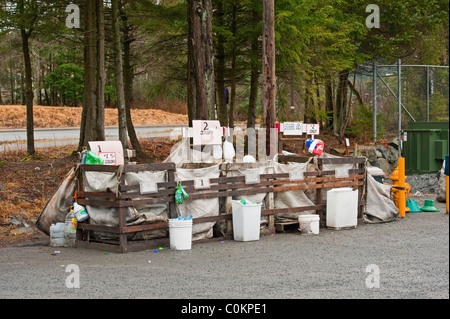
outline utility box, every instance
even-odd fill
[[[410,122],[408,125],[408,129],[404,130],[407,134],[407,140],[403,142],[403,156],[405,159],[405,168],[406,174],[425,174],[438,172],[442,167],[445,156],[449,151],[449,122]]]

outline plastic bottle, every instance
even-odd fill
[[[77,203],[75,202],[73,203],[75,218],[76,218],[78,222],[82,222],[89,218],[89,216],[85,208]]]
[[[53,247],[60,247],[64,246],[64,229],[65,223],[53,223],[50,227],[50,245]]]
[[[64,247],[75,247],[76,238],[77,220],[73,211],[72,207],[70,211],[66,216],[66,217],[64,229]]]

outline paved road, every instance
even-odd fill
[[[382,224],[369,224],[359,223],[357,229],[345,230],[333,230],[321,228],[319,235],[302,235],[297,232],[278,233],[274,236],[265,236],[254,242],[237,242],[232,240],[193,244],[190,251],[174,251],[166,247],[156,253],[152,250],[123,254],[105,253],[101,251],[71,248],[55,248],[43,245],[27,247],[8,247],[0,249],[0,299],[19,298],[57,298],[75,300],[91,298],[124,298],[176,299],[186,306],[198,299],[254,299],[253,302],[277,299],[449,299],[449,215],[445,213],[445,203],[436,203],[441,212],[429,213],[409,213],[405,218]],[[68,265],[76,265],[79,270],[79,288],[69,288],[65,285],[69,279],[69,285],[76,283],[70,276],[76,274]],[[61,254],[51,255],[55,250],[59,250]],[[167,310],[178,312],[180,308]],[[420,204],[424,198],[418,198]]]
[[[65,145],[78,144],[80,133],[79,128],[54,128],[50,129],[35,129],[35,147],[44,147]],[[0,151],[26,148],[26,129],[2,129],[0,132]],[[167,137],[172,135],[170,134],[181,135],[181,127],[184,125],[154,125],[150,126],[136,126],[135,129],[139,138],[160,137]],[[105,127],[106,140],[118,140],[118,127]],[[2,142],[9,142],[7,144]]]

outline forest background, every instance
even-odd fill
[[[71,1],[20,0],[0,2],[0,105],[27,104],[28,154],[35,153],[32,134],[33,122],[33,107],[37,105],[83,107],[79,148],[86,145],[88,140],[104,140],[104,108],[118,108],[120,140],[129,138],[134,149],[141,150],[131,122],[130,109],[154,108],[188,115],[189,121],[203,117],[218,118],[224,127],[243,121],[250,127],[261,124],[263,116],[263,2],[254,0],[77,0]],[[369,0],[275,0],[274,6],[275,52],[276,64],[276,117],[278,121],[303,121],[307,123],[320,123],[323,131],[331,131],[337,137],[356,136],[365,140],[373,140],[373,115],[372,72],[373,64],[394,65],[400,58],[403,64],[432,65],[449,65],[449,0],[409,0],[397,1],[379,0],[375,3],[379,9],[379,27],[367,27]],[[426,68],[403,68],[402,73],[402,101],[417,120],[425,120]],[[448,69],[430,68],[430,120],[448,120],[449,97]],[[397,131],[398,103],[389,90],[379,82],[382,89],[378,90],[377,135],[382,136]],[[207,110],[206,116],[195,100],[200,98],[198,82],[199,72],[204,72]],[[397,75],[395,67],[378,69],[387,84],[397,93]],[[197,38],[204,42],[203,51],[193,53],[191,45]],[[195,68],[200,64],[197,60],[203,59],[204,69]]]

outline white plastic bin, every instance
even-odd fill
[[[319,234],[319,230],[320,226],[319,224],[320,220],[320,215],[306,214],[304,215],[300,215],[298,216],[299,226],[299,230],[301,234]]]
[[[232,216],[234,239],[236,241],[255,241],[259,240],[260,236],[261,206],[261,203],[248,203],[244,205],[239,201],[232,201]]]
[[[332,189],[327,192],[327,198],[326,225],[328,228],[339,229],[356,228],[357,224],[358,206],[358,190],[354,190],[351,188],[335,188],[337,189]]]
[[[190,250],[192,243],[192,227],[193,223],[192,220],[182,220],[171,219],[169,222],[169,229],[170,249],[175,250]]]

